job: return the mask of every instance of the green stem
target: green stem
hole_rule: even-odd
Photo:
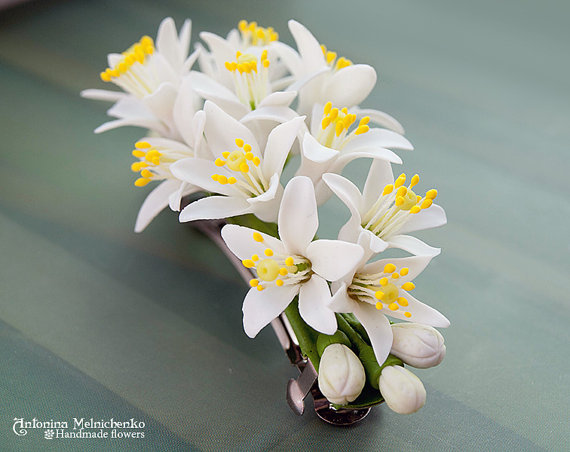
[[[295,298],[284,311],[286,316],[294,331],[300,346],[302,353],[309,358],[318,373],[318,371],[320,360],[316,345],[316,341],[319,333],[307,325],[301,317],[298,308],[298,299],[296,296]]]

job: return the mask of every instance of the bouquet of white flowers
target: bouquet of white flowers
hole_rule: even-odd
[[[439,364],[446,353],[442,335],[432,327],[447,327],[450,323],[442,314],[413,297],[414,280],[440,251],[407,233],[446,224],[444,209],[435,204],[436,189],[418,192],[419,176],[393,175],[392,166],[403,162],[393,150],[413,150],[399,122],[384,112],[358,107],[376,85],[376,71],[367,64],[356,64],[323,46],[302,24],[292,20],[288,24],[298,49],[280,42],[276,31],[244,20],[224,38],[205,31],[189,56],[191,24],[187,19],[178,34],[172,18],[163,19],[155,41],[146,35],[122,54],[108,54],[108,68],[100,74],[103,81],[117,85],[121,91],[90,89],[81,93],[84,97],[114,102],[107,114],[115,118],[97,128],[96,133],[127,125],[148,129],[147,136],[134,143],[132,171],[139,175],[134,184],[139,187],[158,181],[141,206],[134,229],[139,233],[166,207],[179,212],[179,222],[224,221],[220,236],[247,271],[250,287],[243,304],[243,323],[246,334],[252,338],[275,319],[282,318],[305,359],[318,374],[318,387],[334,409],[363,409],[384,401],[397,413],[413,413],[424,405],[426,394],[422,382],[403,365],[425,368]],[[349,208],[351,217],[341,229],[336,240],[317,239],[318,208],[334,194]],[[373,160],[362,192],[340,173],[348,162],[362,157]],[[390,247],[404,251],[407,257],[381,259],[379,255]],[[282,176],[285,165],[299,161],[295,176],[286,182]],[[401,321],[393,324],[387,317]]]

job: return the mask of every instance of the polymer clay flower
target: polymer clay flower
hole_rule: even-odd
[[[429,368],[439,365],[445,357],[446,349],[443,336],[437,330],[430,326],[413,323],[402,323],[392,324],[393,341],[390,353],[398,357],[405,363],[417,368]]]
[[[409,293],[416,287],[413,281],[425,268],[434,256],[417,256],[404,258],[384,259],[366,264],[371,254],[365,252],[355,270],[332,284],[334,294],[330,306],[335,312],[346,313],[353,313],[368,333],[378,363],[384,363],[392,347],[393,335],[388,316],[398,319],[438,327],[449,327],[449,320],[436,310],[422,303]],[[361,232],[358,242],[365,251],[370,249],[370,235]]]
[[[222,237],[232,252],[243,261],[244,266],[255,271],[256,277],[250,281],[251,288],[246,295],[243,306],[243,314],[244,330],[249,337],[255,337],[260,330],[282,313],[295,296],[299,295],[299,312],[304,321],[317,331],[327,334],[333,334],[337,328],[335,314],[328,307],[331,297],[327,280],[336,280],[352,270],[363,254],[363,250],[357,245],[336,240],[313,240],[318,227],[317,205],[314,196],[314,189],[310,179],[303,177],[294,177],[286,186],[279,212],[278,223],[279,239],[246,227],[235,225],[226,225],[222,230]]]
[[[437,189],[428,190],[424,196],[417,195],[413,190],[419,181],[419,175],[414,175],[411,179],[409,185],[405,186],[406,176],[402,173],[395,181],[390,164],[380,160],[373,160],[362,194],[352,182],[337,174],[325,174],[322,179],[334,193],[344,202],[351,212],[351,218],[342,228],[339,234],[339,239],[356,242],[362,230],[370,234],[371,244],[376,254],[390,247],[402,249],[416,255],[437,255],[440,251],[405,233],[441,226],[447,222],[444,210],[433,202],[437,195]]]
[[[322,204],[333,194],[322,180],[323,173],[333,173],[340,174],[344,167],[351,161],[358,158],[371,158],[399,164],[403,161],[389,148],[396,149],[413,150],[413,145],[401,135],[390,130],[369,127],[370,117],[366,116],[356,122],[357,116],[346,108],[333,107],[332,103],[328,102],[325,106],[315,105],[311,119],[310,132],[305,133],[302,143],[302,164],[297,174],[309,176],[315,185],[318,204]]]
[[[306,79],[313,74],[318,74],[299,90],[299,104],[297,110],[300,114],[311,115],[313,105],[318,104],[322,105],[329,101],[336,105],[345,106],[349,109],[358,105],[367,97],[375,85],[377,77],[375,71],[371,66],[364,64],[354,64],[349,60],[343,57],[338,57],[336,53],[328,50],[325,46],[320,44],[308,29],[294,20],[289,20],[289,27],[297,46],[297,51],[282,43],[275,44],[281,58],[296,80]],[[361,110],[355,108],[353,112],[359,117],[369,116],[371,121],[400,133],[404,132],[403,127],[393,118],[387,114],[373,109]]]
[[[150,192],[143,203],[138,213],[135,225],[135,232],[142,232],[148,225],[162,210],[168,206],[174,211],[179,211],[182,197],[199,191],[200,188],[179,179],[172,174],[170,167],[177,161],[200,155],[202,133],[204,125],[204,112],[200,111],[195,116],[193,123],[196,129],[194,133],[195,139],[193,148],[180,142],[164,138],[146,137],[137,142],[132,153],[138,160],[131,165],[131,170],[140,176],[135,182],[135,186],[143,187],[154,181],[162,182]]]
[[[183,128],[180,123],[184,123],[184,118],[174,119],[175,106],[180,90],[186,91],[190,89],[189,85],[181,86],[184,75],[188,74],[198,55],[197,51],[187,58],[190,42],[191,22],[186,20],[178,36],[173,18],[166,18],[160,24],[155,45],[151,37],[145,36],[123,53],[108,55],[108,68],[101,73],[101,79],[105,82],[113,83],[121,88],[123,92],[93,89],[83,91],[82,96],[88,98],[116,102],[112,108],[107,111],[109,115],[117,118],[98,127],[94,132],[99,133],[118,127],[129,125],[148,128],[168,138],[177,139],[183,138]],[[178,102],[187,102],[192,95],[190,91],[182,94],[183,99]]]
[[[212,155],[211,159],[199,158],[181,160],[170,166],[174,176],[181,180],[197,186],[216,195],[198,200],[188,205],[180,214],[180,221],[184,222],[202,219],[216,219],[251,213],[264,221],[276,221],[283,190],[280,180],[285,161],[303,123],[305,117],[297,117],[274,128],[268,136],[264,151],[262,151],[252,131],[211,102],[207,101],[204,108],[206,115],[205,138]]]
[[[336,343],[328,346],[322,354],[319,366],[318,384],[319,388],[323,394],[330,402],[341,405],[345,405],[357,399],[365,386],[366,378],[365,370],[360,360],[350,348],[342,344]]]

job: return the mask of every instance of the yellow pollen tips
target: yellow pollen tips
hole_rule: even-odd
[[[151,146],[148,142],[144,141],[139,141],[135,143],[135,147],[139,149],[146,149],[151,147]]]
[[[284,276],[288,274],[288,269],[284,267],[282,267],[281,269],[280,267],[279,274],[282,276]]]
[[[409,272],[409,268],[405,267],[400,270],[400,275],[402,276],[406,276]]]
[[[259,166],[261,162],[260,158],[258,157],[254,157],[252,160],[255,166]]]
[[[249,283],[251,287],[255,287],[259,285],[259,280],[255,279],[251,279],[249,282]]]
[[[224,166],[226,162],[223,160],[219,158],[217,158],[214,163],[215,163],[216,166],[220,167]]]
[[[111,76],[105,71],[106,72],[101,72],[100,75],[101,80],[105,82],[110,82],[111,80]]]
[[[420,212],[421,211],[421,207],[416,205],[417,206],[414,206],[408,211],[412,214],[416,214]]]
[[[403,290],[409,291],[413,290],[415,288],[415,284],[411,282],[406,282],[401,286]]]
[[[253,239],[257,242],[263,242],[263,236],[258,232],[254,232],[253,235]]]
[[[432,206],[432,200],[430,199],[426,199],[422,202],[421,207],[422,209],[426,209]]]
[[[228,178],[228,184],[232,184],[232,185],[236,183],[237,181],[238,180],[234,177],[232,176]]]
[[[275,260],[271,259],[264,259],[257,264],[256,269],[258,275],[260,280],[267,281],[273,281],[279,276],[279,272],[280,268],[278,264]]]
[[[376,309],[380,310],[384,307],[383,306],[381,302],[377,302],[375,306],[376,308]]]
[[[251,258],[252,261],[257,262],[259,260],[259,256],[257,254],[253,254]]]
[[[379,300],[383,300],[382,299],[384,296],[384,292],[380,291],[376,291],[375,294],[375,298]]]
[[[276,285],[280,287],[284,285],[284,282],[282,280],[278,279],[275,282]]]
[[[250,144],[245,144],[243,148],[246,153],[251,151],[252,147]]]
[[[381,286],[386,286],[388,283],[388,279],[384,277],[380,279],[379,282]]]
[[[153,175],[154,174],[150,171],[146,169],[143,169],[141,172],[141,176],[145,178],[151,179]]]
[[[395,187],[391,184],[388,185],[387,184],[384,188],[382,195],[386,195],[391,193]]]
[[[293,266],[294,264],[294,259],[291,257],[287,257],[285,261],[285,264],[288,266]]]
[[[250,172],[249,171],[249,165],[248,167],[247,163],[244,162],[239,165],[239,170],[244,173]]]
[[[244,141],[245,140],[238,138],[235,139],[235,144],[240,148],[244,146]]]
[[[413,315],[409,312],[405,312],[404,315],[408,318],[409,318]]]
[[[418,184],[419,180],[419,176],[420,175],[416,174],[412,177],[410,184],[410,188],[413,187]]]
[[[391,277],[393,278],[391,279],[397,279],[401,276],[397,273],[393,273]]]
[[[408,305],[409,304],[407,299],[403,297],[399,297],[397,300],[398,304],[403,307],[407,307]]]
[[[222,154],[223,157],[227,159],[230,154],[230,152],[228,151],[224,151]]]
[[[397,303],[390,303],[388,307],[389,307],[390,310],[395,311],[399,309],[399,307]]]
[[[404,184],[406,180],[406,176],[403,172],[396,180],[394,185],[398,188]]]
[[[260,284],[256,286],[256,287],[258,291],[263,291],[265,288]]]
[[[389,263],[385,265],[383,271],[385,273],[391,273],[395,271],[396,270],[396,266],[394,264],[390,263]]]
[[[255,263],[252,261],[254,260],[246,259],[242,261],[242,264],[247,268],[251,268],[255,267]]]
[[[139,178],[135,181],[134,185],[138,187],[143,187],[147,185],[150,181],[150,179],[143,178]]]
[[[116,78],[128,72],[131,66],[137,62],[143,64],[147,55],[152,55],[154,52],[154,44],[152,39],[147,36],[143,36],[139,41],[132,46],[127,51],[123,52],[121,60],[117,62],[113,68],[108,68],[100,74],[101,79],[106,82],[112,81],[112,78]]]
[[[407,188],[405,186],[401,186],[397,191],[397,196],[398,196],[402,197],[406,195],[407,191]]]
[[[213,174],[211,177],[212,180],[217,181],[218,181],[218,176],[217,174]]]
[[[224,175],[218,175],[217,182],[218,182],[223,185],[227,184],[228,182],[228,180],[226,176]]]
[[[143,151],[136,149],[132,151],[132,155],[135,157],[140,158],[144,157],[146,153]]]
[[[332,101],[331,103],[330,101],[325,104],[323,112],[325,116],[329,114],[332,108]]]
[[[355,133],[357,135],[359,135],[365,133],[369,131],[369,126],[367,125],[359,125],[356,130]]]
[[[274,252],[270,248],[266,248],[268,249],[265,249],[264,254],[269,257],[273,256]]]
[[[426,193],[425,197],[432,200],[436,198],[438,193],[436,189],[431,189]]]

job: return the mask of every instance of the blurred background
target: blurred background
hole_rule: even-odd
[[[2,402],[0,442],[4,450],[265,450],[357,448],[363,450],[567,450],[569,443],[569,256],[568,144],[570,140],[569,3],[562,1],[363,1],[231,1],[133,0],[47,1],[0,3],[0,237],[3,260],[0,275],[0,395]],[[241,303],[247,289],[221,253],[189,225],[179,225],[175,213],[163,212],[142,235],[133,234],[135,216],[148,190],[133,187],[130,149],[143,132],[129,127],[94,136],[93,129],[106,120],[106,104],[79,98],[81,89],[105,87],[98,74],[106,67],[106,54],[127,48],[144,34],[154,36],[162,17],[172,16],[180,26],[186,17],[193,19],[192,43],[202,30],[224,35],[243,18],[276,28],[284,42],[294,44],[286,24],[291,17],[306,25],[321,43],[356,62],[368,63],[378,71],[378,85],[363,105],[388,112],[401,122],[416,150],[402,154],[406,174],[421,173],[420,189],[437,188],[449,225],[419,235],[444,251],[416,281],[418,297],[447,315],[453,325],[444,332],[448,355],[440,367],[417,373],[429,392],[426,406],[415,415],[401,416],[380,405],[360,424],[343,430],[323,424],[310,411],[298,419],[285,404],[285,384],[294,373],[269,327],[254,340],[247,339],[241,325]],[[144,440],[44,440],[40,430],[19,438],[11,430],[14,417],[63,420],[79,417],[137,419],[146,422]],[[321,212],[321,236],[333,237],[348,215],[343,203],[333,200]],[[344,174],[361,183],[365,178],[367,161],[350,165]]]

